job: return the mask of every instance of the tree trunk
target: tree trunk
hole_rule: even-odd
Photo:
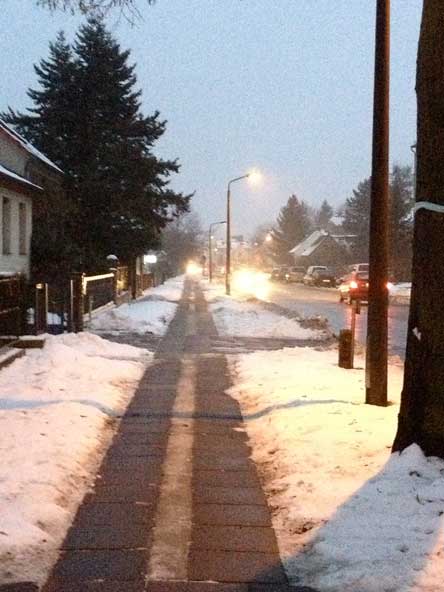
[[[444,316],[443,311],[444,297],[444,213],[437,213],[421,208],[415,217],[413,252],[412,287],[404,380],[397,433],[393,447],[393,451],[402,450],[412,443],[417,443],[427,455],[435,455],[444,458]],[[418,107],[417,132],[417,201],[426,201],[444,205],[444,11],[442,0],[424,0],[419,44],[416,87]]]

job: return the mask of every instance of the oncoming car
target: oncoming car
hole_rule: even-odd
[[[346,301],[351,304],[355,300],[359,300],[368,301],[368,296],[369,282],[368,271],[353,271],[342,279],[342,281],[338,288],[340,294],[339,298],[340,302]]]
[[[277,267],[279,268],[274,268],[271,273],[270,278],[271,281],[278,281],[285,282],[287,279],[287,275],[289,271],[289,267]]]
[[[295,282],[302,283],[305,273],[305,268],[300,266],[293,266],[295,267],[290,267],[286,275],[286,281],[289,283]]]

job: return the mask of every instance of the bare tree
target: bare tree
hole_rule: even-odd
[[[140,17],[140,12],[138,6],[138,0],[36,0],[37,5],[48,9],[51,11],[61,10],[73,13],[78,12],[85,14],[105,14],[113,9],[118,9],[127,17],[132,19]],[[150,5],[155,3],[155,0],[143,0],[145,3]]]
[[[416,86],[418,107],[417,148],[417,209],[414,228],[412,288],[404,380],[398,429],[393,448],[395,451],[402,450],[413,443],[417,443],[427,455],[435,455],[444,458],[444,318],[443,311],[444,269],[443,260],[444,244],[444,105],[444,12],[442,0],[424,0],[418,55],[418,61]]]

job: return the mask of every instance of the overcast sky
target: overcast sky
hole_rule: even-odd
[[[233,223],[235,232],[251,233],[258,224],[274,220],[292,192],[316,207],[326,198],[334,206],[341,205],[358,182],[370,174],[374,44],[375,0],[188,0],[158,0],[153,8],[138,0],[144,19],[132,27],[114,12],[107,19],[109,27],[124,49],[131,49],[131,60],[137,63],[138,83],[143,92],[143,110],[146,115],[157,109],[168,122],[167,133],[158,145],[157,154],[170,158],[178,157],[183,167],[173,183],[175,189],[196,193],[193,205],[205,226],[223,218],[227,181],[257,166],[264,174],[263,186],[253,189],[242,181],[233,186]],[[71,41],[82,19],[65,13],[51,14],[35,5],[35,0],[0,0],[2,27],[0,46],[1,110],[8,105],[21,109],[30,105],[25,90],[36,83],[32,65],[48,55],[48,42],[54,39],[58,30],[63,29]],[[392,0],[391,161],[409,165],[413,161],[410,147],[416,136],[415,64],[422,2],[418,0]]]

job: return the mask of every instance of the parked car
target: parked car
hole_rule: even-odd
[[[286,275],[286,280],[288,283],[297,282],[302,283],[306,271],[304,267],[298,266],[293,266],[295,267],[290,267],[287,274]]]
[[[302,282],[306,285],[319,286],[328,286],[332,287],[336,285],[336,280],[334,275],[332,271],[328,267],[324,266],[310,266],[307,270]]]
[[[354,263],[356,264],[349,265],[347,269],[349,274],[353,272],[364,272],[369,273],[369,263]]]
[[[351,304],[353,300],[361,300],[368,301],[368,294],[369,282],[368,271],[353,271],[343,278],[341,283],[338,288],[340,296],[340,302],[346,301]]]
[[[279,281],[284,282],[286,281],[286,277],[289,271],[289,267],[278,267],[273,269],[270,276],[270,280],[273,281]]]

